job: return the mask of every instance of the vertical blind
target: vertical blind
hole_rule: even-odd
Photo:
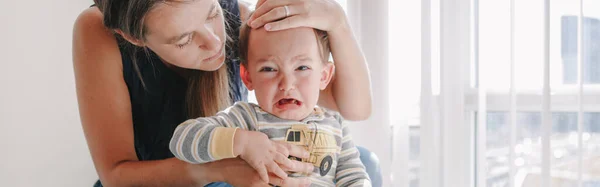
[[[584,144],[595,136],[595,121],[593,116],[598,112],[596,87],[592,75],[600,66],[593,66],[593,57],[587,50],[595,50],[597,43],[589,44],[600,31],[593,29],[595,17],[584,14],[586,9],[600,12],[600,3],[588,1],[587,6],[585,0],[559,1],[542,0],[536,5],[537,10],[526,10],[533,18],[523,18],[523,8],[517,3],[535,3],[510,0],[503,6],[494,7],[506,12],[501,19],[506,19],[506,25],[499,24],[497,30],[508,39],[505,44],[508,48],[501,58],[506,60],[495,61],[489,57],[489,40],[481,37],[489,37],[488,29],[481,29],[491,21],[480,16],[487,13],[482,8],[484,3],[490,4],[490,0],[421,0],[421,35],[420,144],[420,162],[418,186],[599,186],[599,177],[585,169],[589,155]],[[570,18],[576,18],[575,27],[566,31],[575,31],[575,63],[569,64],[565,56],[569,43],[563,41],[569,33],[565,34]],[[502,168],[489,161],[496,152],[506,157]],[[498,139],[497,134],[501,132],[506,143],[502,149],[489,143]],[[576,149],[565,152],[561,147],[563,135]],[[490,125],[499,115],[504,127],[495,132]],[[539,18],[530,31],[523,31],[524,20],[533,20]],[[577,10],[558,15],[565,4],[577,6]],[[523,36],[532,36],[530,49],[524,49],[522,44],[529,39]],[[437,62],[441,68],[438,80],[432,68]],[[434,57],[435,47],[439,47],[439,63]],[[440,84],[440,94],[434,92],[436,81]],[[531,119],[539,125],[524,123],[522,119]],[[571,69],[577,77],[569,83]],[[506,71],[499,67],[496,63],[506,63]],[[584,89],[590,87],[594,92],[585,95]],[[524,66],[523,61],[540,64]],[[497,181],[498,176],[506,181],[503,185]],[[507,87],[498,86],[503,80],[507,83]],[[524,153],[530,154],[532,158],[522,158]],[[529,50],[533,57],[523,57]],[[526,88],[531,82],[540,85]],[[436,19],[439,23],[439,30],[435,30]],[[566,131],[554,132],[565,126]],[[435,11],[439,11],[439,17],[434,16]],[[439,32],[439,41],[434,37]],[[569,161],[566,157],[572,157],[573,162]],[[439,2],[439,10],[434,7]],[[501,77],[492,77],[500,73]],[[538,33],[529,35],[523,33]]]

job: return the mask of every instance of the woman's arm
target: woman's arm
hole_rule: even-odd
[[[343,117],[348,120],[366,120],[371,114],[371,89],[369,73],[365,58],[347,22],[336,29],[328,32],[330,45],[336,71],[332,80],[328,87],[320,93],[319,104],[323,106],[340,112]]]
[[[95,7],[86,10],[80,14],[74,26],[73,43],[73,61],[81,121],[90,152],[97,172],[104,186],[201,186],[216,181],[224,181],[236,186],[270,186],[260,178],[257,172],[244,161],[238,158],[221,160],[203,164],[190,164],[174,158],[152,161],[139,161],[135,153],[130,101],[128,91],[122,75],[122,63],[120,53],[114,36],[102,24],[102,16],[99,10]],[[289,182],[293,184],[298,184],[308,181],[303,180],[277,181],[278,177],[274,177],[269,180],[281,186],[283,182]],[[310,168],[303,168],[301,164],[285,170],[289,171],[306,172]]]
[[[335,63],[336,69],[332,83],[320,94],[319,105],[338,111],[348,120],[365,120],[371,115],[371,90],[368,67],[365,58],[354,36],[341,6],[334,0],[259,0],[256,11],[249,19],[250,26],[254,28],[262,27],[263,25],[273,31],[299,27],[311,27],[328,32],[332,55]],[[289,16],[285,18],[285,10],[284,6],[288,6],[288,12]]]
[[[138,161],[135,151],[130,101],[128,91],[123,78],[121,56],[114,36],[102,24],[102,14],[96,7],[88,9],[81,13],[74,25],[73,44],[73,60],[81,121],[85,135],[98,175],[105,186],[194,186],[203,185],[211,181],[217,180],[218,176],[213,176],[218,172],[208,172],[212,165],[191,165],[174,158],[154,161]]]

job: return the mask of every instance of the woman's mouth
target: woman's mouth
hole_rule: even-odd
[[[202,62],[204,63],[212,61],[220,57],[220,55],[221,57],[224,51],[224,45],[222,45],[218,52],[214,55],[203,60]]]

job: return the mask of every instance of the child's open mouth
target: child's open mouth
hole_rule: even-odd
[[[302,102],[292,98],[286,98],[279,100],[276,105],[277,108],[282,109],[294,109],[300,107],[302,104]]]

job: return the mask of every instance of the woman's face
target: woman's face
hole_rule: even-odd
[[[223,63],[225,59],[225,49],[226,35],[224,23],[223,12],[217,0],[197,0],[193,1],[160,3],[148,13],[144,21],[146,28],[146,34],[144,44],[152,50],[166,62],[173,65],[183,68],[209,71],[213,71],[219,68]]]

